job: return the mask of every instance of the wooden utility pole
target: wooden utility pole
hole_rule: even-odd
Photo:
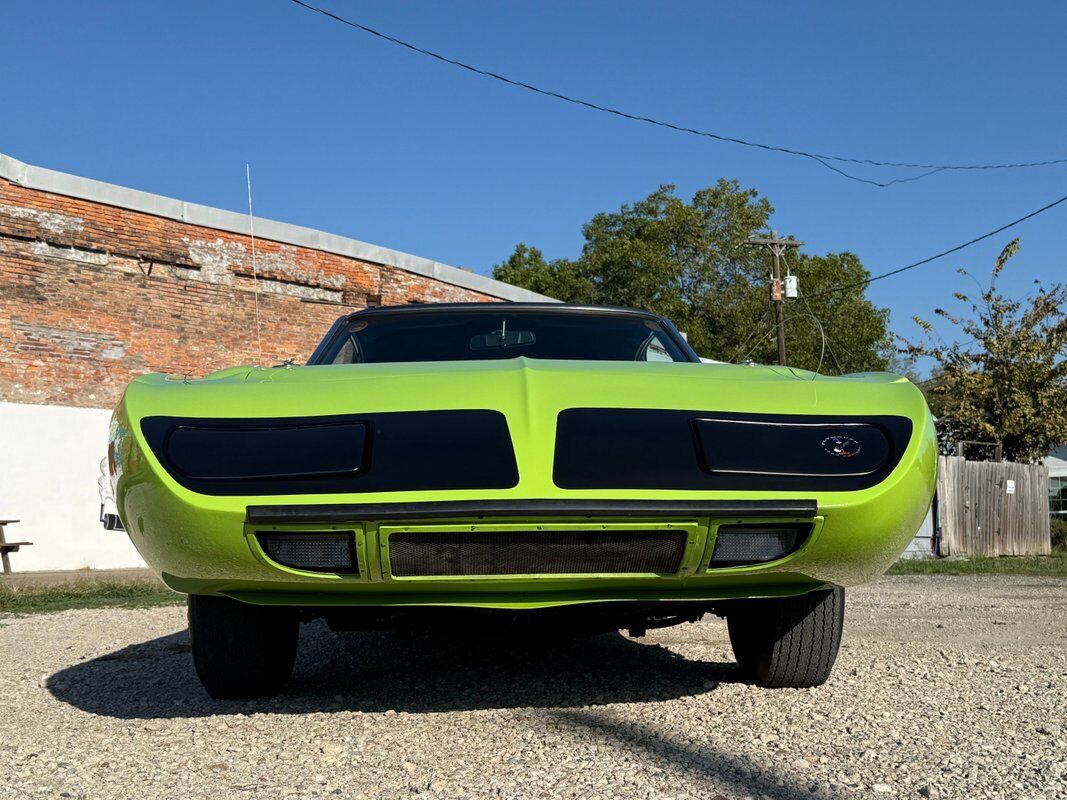
[[[783,301],[784,301],[780,262],[781,255],[790,247],[799,247],[805,243],[791,238],[783,239],[779,238],[776,232],[772,231],[770,237],[756,237],[748,239],[745,243],[751,246],[765,246],[769,248],[773,256],[773,269],[770,287],[770,296],[775,305],[778,359],[780,365],[786,365],[785,333]]]

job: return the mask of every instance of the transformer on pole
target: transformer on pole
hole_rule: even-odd
[[[778,358],[778,364],[786,365],[785,332],[783,302],[785,298],[797,298],[799,289],[798,275],[787,275],[784,284],[781,276],[780,259],[788,247],[798,248],[805,243],[791,238],[781,239],[773,230],[770,237],[752,237],[744,243],[751,246],[764,246],[769,248],[773,257],[773,269],[770,285],[770,297],[775,306]]]

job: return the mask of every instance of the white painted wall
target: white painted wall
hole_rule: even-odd
[[[915,536],[901,556],[902,559],[923,558],[933,557],[932,544],[934,534],[933,515],[933,508],[931,507]]]
[[[101,460],[106,456],[110,410],[0,402],[0,519],[20,519],[19,523],[5,529],[8,541],[32,541],[34,544],[10,555],[13,571],[82,569],[88,567],[98,569],[145,566],[124,531],[105,531],[99,522],[98,480]]]

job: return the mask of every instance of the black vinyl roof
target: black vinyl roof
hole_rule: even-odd
[[[390,305],[365,308],[342,316],[337,319],[313,353],[308,363],[314,364],[321,353],[325,351],[331,339],[353,320],[389,315],[428,314],[446,314],[452,312],[514,313],[537,312],[580,314],[595,316],[636,316],[657,321],[685,354],[694,362],[699,362],[699,357],[683,336],[667,318],[650,311],[626,307],[556,303],[552,302],[467,302],[463,303],[414,303],[403,305]]]
[[[350,313],[345,318],[350,319],[367,315],[414,313],[437,313],[453,311],[483,311],[489,313],[535,311],[599,314],[631,314],[663,320],[661,316],[649,311],[629,307],[571,304],[547,302],[463,302],[461,303],[412,303],[404,305],[390,305],[371,307]]]

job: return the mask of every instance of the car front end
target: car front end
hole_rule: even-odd
[[[918,528],[932,497],[935,454],[933,427],[920,393],[908,382],[879,375],[811,381],[772,367],[660,365],[650,379],[649,366],[515,360],[472,365],[406,365],[250,370],[237,376],[180,382],[157,375],[133,383],[119,412],[121,478],[117,483],[119,508],[134,544],[171,587],[183,592],[228,594],[252,602],[301,603],[423,603],[530,607],[595,599],[715,599],[805,591],[818,585],[854,585],[885,571]],[[857,431],[885,438],[893,454],[859,476],[774,474],[804,468],[794,449],[807,444],[815,461],[828,462],[823,441],[839,435],[856,441]],[[288,462],[303,431],[339,436],[359,428],[351,443],[366,462],[325,466],[359,475],[291,477],[307,465]],[[176,461],[167,452],[201,443],[216,461],[223,452],[240,450],[250,463],[222,464],[240,472],[275,457],[270,478],[209,474],[211,465]],[[464,546],[471,538],[498,536],[502,550],[514,552],[509,533],[529,533],[529,560],[493,566],[492,541]],[[734,448],[767,447],[768,453],[723,453],[729,472],[712,472],[702,454],[717,432]],[[307,554],[283,554],[286,535],[305,537]],[[632,531],[601,547],[582,533]],[[313,536],[329,536],[331,555],[315,561]],[[762,436],[760,446],[730,439],[750,428]],[[610,562],[613,547],[648,552],[626,552],[617,569]],[[570,569],[552,553],[562,548],[574,551]],[[857,454],[830,462],[852,471]]]
[[[805,596],[862,583],[884,572],[911,539],[931,504],[937,462],[933,422],[921,393],[904,378],[879,372],[829,378],[786,368],[745,365],[529,358],[468,361],[341,364],[227,370],[198,380],[153,374],[133,381],[114,417],[112,446],[117,508],[132,542],[170,588],[199,597],[220,597],[256,606],[301,609],[340,619],[347,613],[452,608],[518,611],[622,607],[721,610],[738,601]]]

